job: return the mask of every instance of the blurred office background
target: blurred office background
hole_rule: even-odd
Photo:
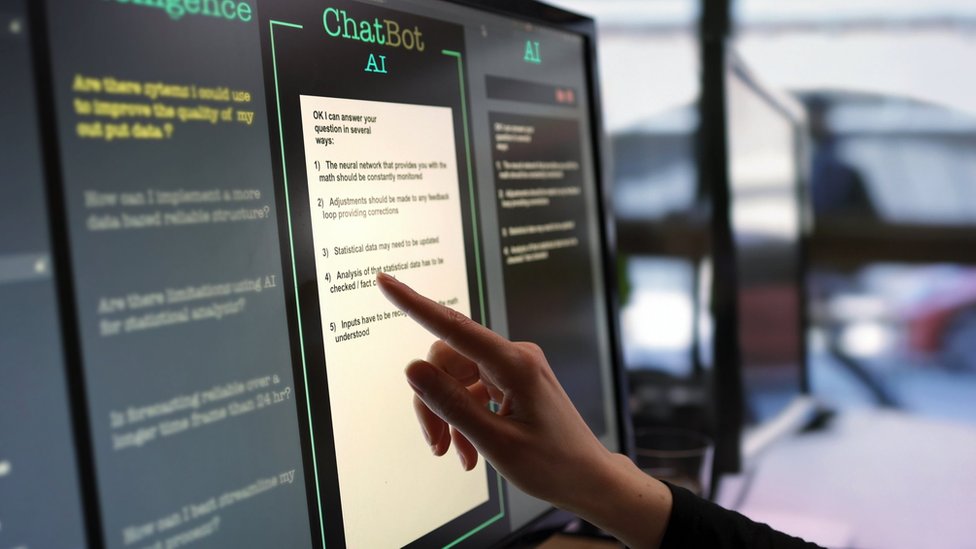
[[[891,438],[910,437],[920,453],[886,458],[916,461],[919,469],[944,469],[918,478],[932,498],[910,497],[843,518],[843,504],[831,511],[766,492],[764,500],[787,511],[809,509],[807,528],[872,530],[855,537],[854,547],[973,546],[972,538],[959,537],[966,512],[952,508],[960,491],[973,491],[972,475],[953,475],[945,465],[976,460],[976,448],[965,437],[976,425],[976,70],[976,3],[971,0],[734,0],[729,43],[752,72],[767,85],[788,94],[804,107],[810,140],[807,269],[807,340],[810,388],[816,398],[841,415],[880,410],[917,422],[908,431],[884,422],[863,424],[861,438],[882,449]],[[614,197],[623,292],[621,318],[624,356],[635,388],[630,405],[638,421],[693,405],[709,394],[690,380],[707,379],[710,357],[708,199],[699,186],[695,142],[702,77],[699,24],[702,0],[552,0],[554,4],[594,16],[598,24],[602,100],[615,163]],[[845,477],[839,471],[849,455],[834,462],[798,442],[789,465],[771,475],[790,493],[790,470],[839,475],[853,505],[875,505],[865,492],[877,492],[884,479],[859,465]],[[927,503],[944,506],[935,520],[935,538],[914,537],[891,524],[902,519],[919,531],[913,509]],[[960,454],[944,460],[940,453]]]

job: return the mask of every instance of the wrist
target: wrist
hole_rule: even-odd
[[[630,547],[637,548],[657,548],[663,536],[671,513],[672,501],[671,493],[666,485],[643,472],[626,456],[607,452],[599,466],[594,470],[589,489],[578,491],[575,500],[564,508],[613,535]]]

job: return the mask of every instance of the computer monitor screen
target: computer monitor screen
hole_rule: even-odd
[[[805,358],[802,305],[804,297],[800,268],[802,239],[800,115],[784,97],[775,95],[760,85],[737,57],[731,55],[726,74],[726,94],[731,222],[737,259],[738,289],[738,328],[746,422],[755,424],[764,422],[778,415],[804,390]]]
[[[602,197],[600,139],[594,78],[592,21],[529,1],[501,9],[488,2],[251,0],[46,0],[32,6],[40,121],[52,197],[47,217],[64,260],[56,268],[74,416],[89,540],[109,547],[178,546],[193,542],[242,547],[305,547],[482,546],[500,541],[551,508],[508,485],[484,462],[466,473],[453,458],[434,458],[418,430],[402,368],[423,355],[434,339],[384,300],[373,282],[383,270],[512,339],[538,342],[590,428],[614,451],[622,448],[608,246]]]
[[[320,471],[335,471],[337,481],[324,512],[339,515],[345,543],[356,546],[451,544],[472,534],[484,541],[522,525],[547,507],[505,487],[484,463],[466,474],[452,461],[431,460],[428,446],[418,437],[409,405],[413,392],[402,382],[402,365],[425,352],[434,339],[395,311],[372,286],[376,271],[390,272],[426,294],[469,315],[514,340],[529,340],[540,344],[588,424],[611,447],[619,447],[599,203],[597,146],[588,37],[542,24],[454,4],[411,1],[339,2],[327,7],[296,0],[262,5],[261,20],[267,20],[265,86],[275,91],[272,107],[282,202],[290,208],[283,231],[291,254],[308,391],[323,398],[311,401],[313,431],[331,425],[331,437],[318,446]],[[377,530],[376,516],[387,517]]]

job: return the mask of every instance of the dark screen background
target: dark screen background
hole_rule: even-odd
[[[580,169],[564,171],[562,177],[554,180],[538,180],[528,177],[500,178],[500,162],[582,162],[579,121],[574,120],[491,113],[490,125],[503,124],[535,128],[531,143],[511,143],[506,151],[499,150],[496,138],[493,154],[496,170],[496,187],[501,193],[530,189],[580,187],[580,195],[552,197],[546,206],[505,208],[503,200],[498,200],[498,230],[571,221],[576,228],[548,233],[513,236],[502,232],[505,291],[510,340],[535,342],[542,348],[564,388],[592,430],[600,437],[606,429],[600,350],[596,342],[598,315],[592,294],[594,285],[588,226],[591,222],[582,190],[584,179]],[[575,238],[577,244],[548,251],[546,258],[522,263],[508,264],[518,246],[537,244]]]
[[[181,524],[140,540],[142,546],[200,527],[206,529],[206,542],[222,546],[309,546],[311,542],[295,398],[135,447],[113,450],[113,437],[138,425],[112,429],[109,414],[263,376],[277,376],[274,386],[220,402],[227,404],[290,387],[294,396],[271,173],[257,15],[249,23],[189,14],[176,21],[161,9],[119,2],[52,0],[46,4],[63,183],[81,343],[81,359],[87,390],[99,496],[106,542],[109,547],[123,547],[123,530],[176,515]],[[188,107],[204,104],[219,108],[249,109],[255,112],[253,124],[176,122],[171,139],[106,141],[78,137],[76,124],[97,118],[76,112],[75,99],[95,101],[159,102]],[[162,99],[72,91],[77,75],[247,90],[253,98],[248,105],[215,101]],[[248,221],[101,231],[88,230],[91,215],[199,209],[267,208],[267,217]],[[148,191],[258,189],[261,200],[175,207],[86,208],[85,192],[138,193]],[[260,279],[263,291],[109,314],[98,312],[103,299],[235,281]],[[101,322],[165,310],[208,305],[244,299],[237,314],[115,335],[103,335]],[[292,470],[296,471],[295,481],[209,513],[185,514],[184,508]],[[148,124],[159,120],[137,117],[123,120]],[[161,417],[160,421],[188,415],[175,412]]]

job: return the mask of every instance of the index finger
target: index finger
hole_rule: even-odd
[[[462,355],[484,366],[491,372],[496,365],[511,362],[511,342],[460,313],[419,294],[408,286],[383,272],[377,274],[377,282],[384,295],[397,307],[431,333],[442,340]]]

